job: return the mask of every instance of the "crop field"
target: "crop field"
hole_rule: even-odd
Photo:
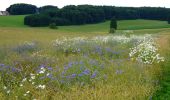
[[[125,20],[119,21],[118,25],[121,27],[113,34],[108,34],[109,26],[109,21],[102,23],[88,25],[72,26],[59,26],[59,30],[51,29],[46,27],[36,28],[31,28],[23,25],[19,22],[15,22],[18,16],[12,16],[12,18],[0,17],[0,96],[1,100],[86,100],[153,100],[166,100],[170,95],[169,75],[170,59],[170,27],[165,21],[139,20]],[[23,18],[23,16],[19,16],[19,20]],[[10,19],[14,21],[6,22]],[[5,22],[4,19],[8,19]]]

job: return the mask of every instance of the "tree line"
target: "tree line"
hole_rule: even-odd
[[[40,26],[47,26],[52,23],[55,23],[55,25],[77,25],[86,24],[103,22],[104,21],[109,20],[113,17],[114,17],[119,20],[126,20],[141,19],[160,20],[166,20],[170,19],[168,17],[170,13],[170,9],[169,8],[153,7],[123,7],[107,6],[103,6],[83,5],[79,5],[77,6],[73,5],[69,5],[64,7],[60,9],[58,7],[49,5],[38,8],[34,5],[26,4],[13,4],[15,5],[11,5],[7,10],[10,14],[15,15],[32,14],[27,16],[26,16],[24,20],[24,24],[27,25],[35,27]]]

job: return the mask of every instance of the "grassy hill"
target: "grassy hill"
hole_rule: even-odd
[[[0,27],[27,27],[24,25],[24,21],[23,23],[25,15],[18,15],[20,16],[16,15],[18,16],[0,16]]]
[[[124,20],[118,21],[118,29],[121,30],[131,30],[146,29],[151,29],[166,28],[170,28],[170,25],[165,21],[148,20],[144,20],[141,19],[137,20]],[[92,24],[77,26],[76,25],[70,26],[63,26],[59,27],[59,30],[64,31],[71,31],[71,32],[73,31],[77,32],[75,31],[91,32],[108,32],[110,23],[111,22],[107,21],[105,22],[96,24]]]
[[[148,20],[145,20],[140,19],[136,20],[124,20],[118,21],[118,29],[121,30],[130,30],[147,29],[151,29],[166,28],[170,28],[170,25],[165,21]],[[96,24],[79,25],[65,26],[59,26],[59,27],[58,31],[65,32],[108,32],[109,28],[109,26],[110,22],[108,21],[105,22]],[[19,16],[0,16],[0,27],[28,27],[23,24],[24,16],[25,15],[21,15]]]

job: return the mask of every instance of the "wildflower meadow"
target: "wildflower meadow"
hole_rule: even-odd
[[[129,35],[125,34],[110,34],[93,36],[89,37],[87,36],[63,37],[55,39],[50,41],[44,45],[40,42],[36,41],[27,41],[19,43],[13,46],[1,46],[0,51],[1,58],[0,63],[0,98],[4,99],[17,100],[76,100],[74,99],[82,100],[86,99],[90,100],[104,100],[102,99],[111,100],[130,100],[134,99],[137,100],[150,99],[155,92],[159,89],[159,82],[158,77],[161,72],[161,65],[166,62],[166,58],[162,52],[159,44],[157,41],[157,36],[152,34],[138,35],[133,34],[133,31],[124,31],[124,33],[130,33]]]

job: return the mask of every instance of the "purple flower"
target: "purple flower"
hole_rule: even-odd
[[[95,78],[97,75],[97,71],[93,71],[95,72],[91,75],[91,78]]]
[[[46,68],[51,71],[52,70],[54,69],[51,67]]]
[[[12,67],[12,69],[11,67],[12,72],[20,72],[21,70],[17,68]]]
[[[90,74],[90,70],[86,69],[82,72],[82,73],[86,75],[89,75]]]
[[[120,52],[114,51],[112,51],[112,55],[113,54],[117,55],[120,54]]]
[[[90,62],[91,65],[98,65],[98,62],[95,60],[91,59]]]
[[[54,75],[51,74],[47,75],[48,78],[53,79],[53,76]]]
[[[72,67],[73,63],[74,62],[69,62],[68,67]]]
[[[45,64],[44,66],[43,64],[39,66],[40,70],[42,68],[45,68]]]
[[[102,55],[103,51],[102,53],[102,48],[100,46],[96,46],[95,51],[97,53],[100,55]]]
[[[122,74],[124,72],[121,70],[116,70],[116,74],[119,75],[117,74]]]
[[[78,74],[73,74],[72,73],[71,78],[75,78],[77,75]]]
[[[83,61],[81,61],[78,63],[82,65],[83,63]]]
[[[81,73],[77,75],[80,76],[80,77],[84,75]]]
[[[64,76],[62,76],[68,78],[66,79],[74,78],[78,75],[76,74],[70,74],[72,75]]]
[[[68,66],[64,66],[64,70],[68,70],[69,67]]]
[[[113,50],[110,48],[106,48],[107,53],[108,52],[111,52]]]
[[[0,64],[0,66],[5,66],[5,64]]]
[[[65,71],[63,71],[62,74],[63,76],[65,73]]]

